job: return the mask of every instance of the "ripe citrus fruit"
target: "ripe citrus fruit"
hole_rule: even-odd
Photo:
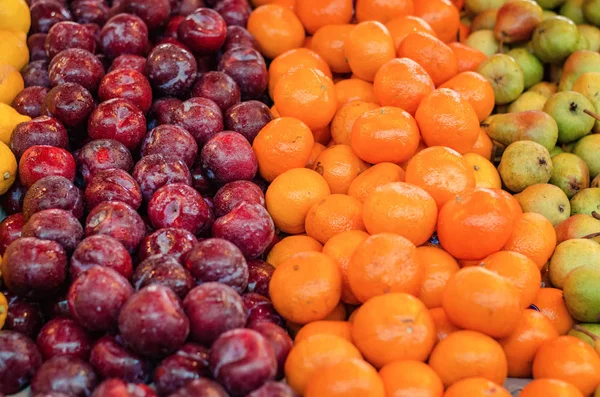
[[[436,330],[438,342],[448,337],[448,335],[460,330],[460,328],[453,324],[448,318],[443,308],[442,307],[438,307],[429,310],[431,316],[434,322]]]
[[[500,176],[495,166],[488,160],[479,154],[473,153],[465,153],[463,156],[464,161],[466,161],[472,169],[475,180],[475,186],[477,187],[495,189],[501,189],[502,185]]]
[[[556,233],[551,223],[542,215],[532,212],[522,213],[516,220],[513,231],[509,239],[503,249],[520,253],[528,257],[534,261],[539,269],[540,269],[547,263],[555,249],[557,240]]]
[[[378,373],[383,381],[387,395],[392,396],[406,397],[410,396],[433,397],[442,397],[444,389],[443,383],[437,374],[426,364],[420,361],[405,360],[401,361],[395,361],[384,366]]]
[[[439,39],[446,43],[456,41],[460,23],[460,15],[458,10],[449,0],[419,0],[414,2],[414,15],[423,19],[432,27]]]
[[[351,73],[350,66],[344,52],[344,44],[346,39],[354,28],[355,25],[347,24],[342,24],[338,25],[326,25],[317,30],[312,39],[311,48],[324,58],[333,73]]]
[[[435,33],[429,24],[422,19],[411,15],[406,15],[393,18],[386,23],[385,24],[386,28],[388,29],[394,41],[394,45],[396,49],[408,34],[419,32],[427,33],[435,36]]]
[[[388,30],[382,23],[375,21],[367,21],[357,24],[349,34],[344,43],[344,52],[353,73],[363,80],[372,82],[379,68],[387,62],[395,58],[396,54],[393,40]]]
[[[373,102],[368,102],[360,100],[354,100],[341,106],[337,111],[331,123],[331,135],[335,144],[351,145],[351,134],[352,128],[356,120],[365,112],[379,108],[379,105]]]
[[[353,14],[353,7],[352,0],[304,0],[295,2],[295,10],[296,14],[306,29],[309,34],[313,34],[320,28],[327,25],[338,24],[345,24],[351,21]]]
[[[285,52],[302,46],[305,39],[305,31],[301,22],[291,9],[282,5],[272,4],[266,4],[255,9],[251,14],[247,23],[247,29],[255,38],[259,44],[262,54],[268,58],[272,59]]]
[[[352,343],[352,338],[351,334],[352,330],[352,323],[345,321],[334,321],[324,320],[322,321],[314,321],[305,325],[299,330],[294,339],[296,345],[305,340],[315,335],[331,335],[340,337]]]
[[[0,65],[0,102],[10,105],[19,92],[24,89],[24,83],[23,79],[21,75],[17,69],[10,65]]]
[[[354,230],[364,230],[364,226],[362,216],[362,204],[356,199],[347,195],[341,194],[333,194],[323,198],[312,206],[308,211],[305,222],[305,226],[307,234],[324,244],[335,235],[345,231]]]
[[[379,187],[392,182],[404,182],[405,171],[399,166],[393,163],[386,162],[382,162],[371,167],[356,177],[352,182],[348,190],[348,195],[356,198],[363,203],[369,196],[373,192]]]
[[[304,48],[297,48],[285,52],[276,57],[271,63],[269,67],[269,81],[268,85],[269,89],[269,95],[273,98],[275,88],[280,78],[287,73],[304,67],[317,69],[330,78],[332,78],[331,70],[323,58],[317,52]]]
[[[533,305],[538,308],[543,315],[550,320],[560,335],[565,335],[572,328],[574,321],[569,312],[564,301],[562,290],[554,288],[541,288],[538,292],[533,302]]]
[[[0,0],[0,30],[9,30],[27,34],[29,31],[31,24],[31,19],[28,5],[25,0]]]
[[[446,390],[445,397],[460,397],[464,396],[475,397],[510,397],[511,395],[505,388],[487,379],[479,377],[470,378],[464,379],[455,383]]]
[[[394,18],[413,14],[414,10],[413,0],[397,0],[393,1],[371,0],[356,0],[356,17],[359,22],[368,21],[378,21],[384,23]]]
[[[374,95],[373,84],[359,79],[343,79],[335,83],[335,87],[338,109],[350,102],[358,100],[369,102],[375,102],[376,100]]]
[[[343,194],[347,193],[350,185],[354,179],[369,167],[367,163],[360,159],[349,145],[334,145],[329,147],[319,155],[313,168],[318,173],[323,176],[330,188],[332,193]]]
[[[16,159],[14,155],[6,143],[0,142],[0,195],[5,194],[15,181],[17,173],[17,163]]]
[[[475,72],[468,71],[458,74],[441,85],[440,88],[448,88],[457,92],[461,98],[468,101],[472,106],[478,117],[479,121],[485,120],[492,112],[495,105],[493,88],[487,79]]]
[[[384,385],[376,370],[369,364],[363,360],[358,358],[350,358],[321,368],[311,376],[307,385],[304,397],[349,397],[353,396],[372,397],[385,397]]]
[[[321,252],[323,248],[322,244],[313,238],[305,235],[298,235],[296,236],[289,236],[284,238],[274,245],[267,256],[266,261],[270,264],[276,267],[294,254],[302,252]]]
[[[537,379],[527,384],[520,393],[520,397],[536,397],[540,396],[551,397],[584,397],[582,393],[573,385],[564,381],[553,379]]]
[[[422,246],[417,248],[417,257],[419,261],[424,268],[424,275],[422,285],[418,297],[429,309],[442,306],[443,293],[447,284],[449,279],[460,269],[455,259],[446,252],[436,247]]]

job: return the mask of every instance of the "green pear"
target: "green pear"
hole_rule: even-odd
[[[556,8],[562,5],[565,1],[566,0],[536,0],[537,3],[545,10],[551,10]]]
[[[570,54],[576,50],[579,38],[579,32],[576,24],[561,15],[543,20],[536,28],[532,37],[532,44],[533,52],[539,60],[545,63],[555,63],[560,62],[567,58]]]
[[[500,8],[507,0],[465,0],[465,8],[469,11],[475,14],[479,14],[487,10]]]
[[[592,323],[582,323],[576,325],[577,329],[575,327],[568,332],[568,335],[577,337],[588,344],[593,347],[595,346],[595,341],[587,334],[590,333],[594,335],[600,339],[600,324]],[[582,329],[586,331],[582,331]]]
[[[595,109],[591,102],[582,94],[574,91],[563,91],[555,94],[547,101],[544,107],[544,111],[552,116],[556,121],[558,125],[558,143],[565,143],[573,142],[590,133],[593,127],[595,122],[594,118],[588,115],[585,111],[594,111]]]
[[[570,201],[571,207],[571,215],[579,214],[583,214],[592,215],[595,213],[600,215],[600,188],[586,188],[577,193]]]
[[[543,108],[548,98],[543,95],[535,92],[531,92],[527,91],[520,95],[515,101],[511,103],[508,109],[509,113],[514,113],[534,110],[541,111]]]
[[[577,25],[581,36],[586,37],[588,41],[588,49],[591,51],[596,51],[596,52],[600,51],[600,29],[594,26],[587,24]]]
[[[590,172],[591,179],[595,177],[600,174],[600,134],[593,134],[584,137],[577,141],[573,149],[573,153],[583,159],[586,163]]]
[[[557,239],[557,243],[572,239],[586,238],[594,241],[600,244],[600,220],[592,216],[584,214],[578,214],[569,217],[555,227]]]
[[[580,93],[587,97],[594,106],[595,110],[592,114],[588,112],[588,115],[596,119],[595,125],[593,131],[595,133],[600,133],[600,121],[597,116],[600,114],[600,73],[594,72],[589,72],[587,73],[583,73],[574,83],[572,90]]]
[[[512,0],[503,5],[497,12],[497,16],[495,25],[493,29],[497,40],[504,43],[514,43],[529,40],[531,37],[535,28],[542,22],[543,14],[542,8],[533,0]]]
[[[561,147],[557,146],[556,146],[549,151],[551,158],[555,158],[553,157],[559,154],[564,153],[565,153],[563,149]]]
[[[599,53],[587,50],[581,50],[575,52],[568,57],[563,66],[563,72],[558,87],[559,91],[565,91],[572,90],[573,85],[582,74],[589,72],[600,72],[600,55]]]
[[[550,183],[560,188],[564,191],[568,198],[571,198],[584,189],[588,189],[590,182],[590,177],[587,165],[583,160],[576,155],[571,153],[563,153],[550,157],[552,158],[553,168],[552,176],[549,182]],[[573,202],[571,202],[571,209],[573,212]]]
[[[483,12],[475,16],[471,24],[471,31],[484,30],[484,29],[489,30],[493,30],[496,23],[496,19],[498,11],[498,9],[491,9]]]
[[[580,34],[579,33],[579,38],[576,47],[576,51],[583,50],[589,50],[589,47],[590,45],[586,37]]]
[[[526,49],[522,48],[514,49],[507,52],[507,55],[511,56],[517,63],[523,72],[525,89],[527,89],[540,82],[541,82],[544,76],[544,66],[537,58]]]
[[[499,49],[499,43],[494,36],[493,30],[485,29],[472,32],[467,38],[464,43],[466,45],[482,52],[488,57],[498,53]]]
[[[557,83],[543,81],[537,84],[536,84],[527,91],[531,92],[535,92],[545,96],[547,98],[549,98],[557,92]]]
[[[481,126],[493,140],[507,146],[519,141],[533,141],[543,146],[548,151],[555,147],[558,135],[558,127],[554,119],[543,111],[527,111],[515,113],[499,114],[493,115],[484,120]]]
[[[600,285],[600,266],[598,261],[595,263],[591,263],[578,267],[568,274],[564,282],[563,295],[567,309],[573,318],[581,322],[588,322],[588,323],[600,321],[600,290],[597,285]]]
[[[592,24],[596,26],[600,26],[600,0],[585,0],[582,8],[585,19]]]
[[[558,15],[556,12],[549,10],[544,9],[543,14],[542,20],[550,19],[550,18],[558,16]]]
[[[569,218],[570,214],[570,203],[568,198],[562,190],[556,186],[549,184],[538,184],[530,186],[518,194],[514,195],[524,212],[534,212],[540,214],[550,221],[555,226]]]
[[[507,104],[517,99],[524,89],[524,77],[523,72],[516,61],[508,55],[504,54],[495,54],[488,58],[479,65],[477,72],[486,78],[492,86],[494,91],[496,104]]]
[[[585,23],[585,19],[583,13],[582,7],[584,0],[566,0],[564,4],[561,7],[559,11],[560,15],[561,15],[572,20],[574,23],[579,24]]]
[[[554,287],[562,289],[565,284],[566,279],[569,273],[579,267],[597,262],[600,267],[600,245],[595,242],[588,239],[571,239],[558,244],[550,260],[548,269],[551,282]]]
[[[508,145],[504,152],[498,168],[499,173],[504,184],[510,191],[517,193],[522,191],[528,187],[536,184],[547,183],[550,179],[552,175],[552,161],[548,149],[538,143],[531,141],[518,141]]]

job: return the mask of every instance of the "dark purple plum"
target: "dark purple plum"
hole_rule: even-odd
[[[83,198],[81,192],[69,179],[59,176],[49,176],[41,179],[34,183],[29,189],[25,195],[23,203],[23,215],[26,220],[30,218],[33,214],[42,210],[54,208],[62,209],[71,212],[76,218],[80,218],[83,214]]]
[[[52,295],[65,282],[67,267],[67,257],[63,248],[56,242],[31,238],[20,238],[9,245],[5,252],[1,266],[4,283],[9,291],[26,298],[42,298]]]
[[[192,274],[198,283],[217,282],[227,285],[233,288],[236,292],[241,293],[246,289],[248,281],[248,267],[245,259],[241,251],[234,245],[228,241],[221,239],[216,239],[210,238],[199,242],[193,246],[191,250],[185,255],[183,262],[185,266]]]
[[[281,382],[268,381],[262,386],[251,393],[246,396],[248,397],[299,397],[288,384]]]
[[[260,53],[256,49],[247,47],[235,47],[224,53],[219,63],[218,70],[224,72],[233,78],[239,86],[242,96],[242,100],[255,99],[261,96],[264,92],[268,83],[268,75],[264,59]]]
[[[45,60],[36,60],[31,62],[24,67],[21,71],[22,76],[24,81],[25,87],[38,86],[46,87],[47,88],[51,88],[52,84],[50,80],[48,69],[48,61],[44,59]]]
[[[100,40],[101,28],[102,25],[100,25],[96,23],[86,23],[82,25],[82,26],[87,29],[89,33],[94,39],[96,43],[96,52],[97,52],[99,45]],[[107,65],[105,61],[106,57],[102,54],[98,53],[97,55],[102,62],[106,69],[110,66],[110,62],[108,61],[109,65]]]
[[[173,118],[173,124],[179,125],[190,133],[201,147],[219,132],[223,130],[223,118],[222,113],[218,105],[210,99],[197,97],[184,101],[182,105],[176,109]]]
[[[102,29],[100,39],[100,46],[104,54],[108,57],[112,59],[124,54],[143,55],[148,42],[148,28],[142,19],[134,15],[126,14],[118,14],[109,19]]]
[[[89,91],[79,84],[68,82],[57,86],[51,89],[47,95],[42,106],[42,114],[54,117],[67,127],[81,127],[86,123],[95,106],[93,98]]]
[[[16,240],[22,236],[22,229],[26,222],[22,214],[20,213],[16,213],[5,218],[0,224],[0,255],[4,255],[5,250],[12,242]]]
[[[186,297],[183,303],[185,310],[190,322],[191,336],[193,340],[206,346],[210,346],[221,334],[229,330],[244,327],[247,316],[246,309],[240,295],[232,288],[224,284],[210,282],[198,286],[191,290]]]
[[[218,62],[216,54],[210,54],[206,55],[197,55],[196,60],[198,67],[198,77],[205,73],[211,72],[216,70]]]
[[[118,69],[107,74],[101,81],[98,93],[100,100],[105,101],[115,98],[121,98],[129,100],[133,103],[145,114],[149,111],[152,104],[152,89],[148,80],[142,73],[134,70],[122,69]]]
[[[131,207],[123,202],[113,201],[104,201],[97,206],[87,215],[85,230],[87,236],[99,234],[106,234],[120,241],[127,250],[131,253],[135,252],[138,245],[146,233],[146,227],[144,222],[140,215]]]
[[[207,397],[229,397],[229,396],[223,387],[217,383],[211,380],[204,378],[200,378],[191,381],[184,386],[173,393],[170,394],[169,397],[186,397],[190,396]]]
[[[71,316],[81,325],[91,331],[110,331],[116,329],[119,312],[124,303],[134,291],[127,279],[114,270],[105,266],[95,266],[81,274],[74,280],[69,289],[68,296],[68,303]]]
[[[171,227],[181,228],[196,234],[201,230],[209,217],[210,213],[210,209],[202,198],[202,196],[191,187],[187,185],[178,183],[163,186],[155,192],[148,204],[148,215],[153,226],[157,229]]]
[[[168,38],[177,39],[178,33],[178,28],[180,24],[185,18],[187,16],[176,14],[170,18],[165,27],[162,33],[162,38]]]
[[[138,265],[133,275],[132,282],[137,291],[149,285],[157,284],[165,286],[171,289],[182,299],[184,298],[194,285],[194,279],[190,273],[180,264],[176,258],[167,254],[158,254],[147,258]]]
[[[31,26],[30,33],[47,33],[54,24],[64,21],[71,21],[72,17],[69,11],[61,2],[53,0],[38,0],[30,7],[31,21]]]
[[[277,363],[275,353],[269,341],[258,332],[250,329],[235,329],[221,335],[212,346],[209,361],[213,377],[229,391],[233,396],[244,396],[260,387],[266,382],[274,379],[277,372]]]
[[[195,53],[204,54],[215,52],[219,50],[225,41],[227,24],[218,12],[207,8],[198,8],[184,19],[180,24],[178,28],[178,39],[187,46]]]
[[[31,383],[31,390],[34,396],[35,394],[55,392],[64,393],[73,397],[85,397],[90,396],[98,382],[98,378],[90,364],[78,358],[66,356],[56,356],[42,364],[42,365],[34,376]]]
[[[193,167],[190,171],[192,176],[192,185],[194,189],[201,193],[206,195],[214,193],[215,188],[211,181],[206,174],[201,165],[201,164],[198,158]]]
[[[133,103],[127,99],[115,98],[101,103],[91,114],[88,125],[88,134],[91,139],[114,139],[124,144],[128,149],[132,150],[138,147],[146,133],[146,120],[142,111]]]
[[[0,205],[6,213],[8,215],[12,215],[23,211],[23,202],[27,189],[18,179],[15,182],[4,195],[0,196]]]
[[[170,395],[179,389],[189,384],[193,380],[210,377],[209,364],[208,365],[209,350],[203,346],[192,343],[187,343],[175,353],[163,359],[154,371],[154,383],[157,390],[161,396],[165,396]]]
[[[229,76],[223,72],[213,71],[201,75],[193,86],[191,93],[191,97],[201,97],[209,99],[216,103],[223,113],[232,106],[240,102],[241,98],[241,94],[236,82]]]
[[[94,266],[106,267],[116,271],[128,280],[132,274],[132,259],[125,247],[117,240],[107,235],[99,234],[84,239],[76,248],[71,258],[70,265],[70,273],[71,279],[75,279],[81,274]]]
[[[129,0],[128,5],[128,11],[133,14],[136,15],[142,19],[150,30],[158,28],[166,23],[171,13],[171,9],[169,0]]]
[[[138,259],[142,261],[150,256],[162,254],[167,254],[178,260],[183,255],[187,253],[197,241],[196,237],[190,232],[184,229],[172,228],[164,228],[156,231],[144,238],[140,244],[138,252]]]
[[[192,181],[190,172],[184,161],[180,158],[173,155],[163,154],[151,154],[142,158],[136,165],[133,172],[133,176],[141,188],[141,193],[145,201],[148,202],[157,190],[163,186],[175,183],[190,185]]]
[[[107,336],[99,339],[93,346],[90,353],[89,361],[100,376],[105,379],[112,378],[116,378],[121,379],[127,382],[144,383],[148,381],[150,377],[152,369],[151,363],[132,351],[123,346],[113,337]]]
[[[182,97],[190,90],[196,78],[197,66],[195,58],[189,51],[174,44],[165,43],[158,45],[152,50],[148,56],[146,64],[146,73],[154,89],[160,94],[166,96]]]
[[[285,323],[276,311],[269,298],[266,297],[257,293],[245,293],[242,298],[248,311],[248,320],[246,326],[252,328],[256,323],[267,321],[283,327]]]
[[[98,386],[93,392],[92,397],[156,397],[156,393],[148,386],[144,384],[126,383],[120,379],[107,379]]]
[[[222,16],[228,26],[240,26],[245,27],[251,12],[252,11],[247,1],[245,0],[222,0],[216,4],[214,9]]]
[[[49,90],[47,87],[37,86],[29,86],[20,92],[14,99],[11,106],[21,114],[34,118],[41,116],[40,115],[43,102]]]
[[[237,26],[233,25],[227,27],[226,39],[222,49],[223,52],[227,52],[231,49],[240,47],[253,48],[259,51],[259,46],[257,41],[252,34],[248,32],[245,28],[241,26]]]
[[[17,332],[4,330],[0,332],[0,391],[9,395],[14,394],[18,392],[28,385],[31,379],[42,363],[42,357],[35,343],[29,337]]]
[[[214,197],[214,202],[215,216],[220,217],[229,213],[235,206],[241,202],[245,202],[265,206],[265,196],[261,189],[255,184],[249,181],[241,180],[228,183],[218,190]]]
[[[55,56],[50,63],[49,68],[49,72],[50,80],[54,86],[66,83],[75,83],[79,84],[90,92],[96,92],[101,80],[104,76],[104,68],[100,60],[92,52],[77,48],[73,48],[62,51]]]
[[[151,108],[151,114],[156,120],[159,125],[168,124],[173,124],[175,111],[182,106],[183,102],[176,98],[164,97],[166,98],[161,98],[155,101],[154,102]]]
[[[270,298],[269,289],[269,284],[273,273],[275,269],[273,266],[264,261],[256,259],[248,261],[249,277],[247,290],[250,292],[254,292]]]
[[[49,176],[62,176],[72,181],[75,179],[76,166],[75,161],[72,155],[66,150],[62,148],[45,145],[36,145],[30,147],[24,152],[19,161],[19,179],[25,186],[29,187],[42,178]]]
[[[79,152],[76,159],[78,168],[86,182],[90,179],[93,174],[101,170],[111,169],[120,169],[128,172],[132,170],[133,166],[133,160],[131,154],[125,145],[120,142],[113,139],[97,139],[86,144]]]
[[[181,347],[187,339],[190,328],[190,324],[183,310],[181,302],[177,296],[170,288],[159,285],[151,285],[131,295],[123,307],[119,316],[119,331],[125,342],[139,353],[145,356],[155,358],[162,358],[172,353]]]
[[[67,253],[72,253],[76,246],[80,243],[84,236],[84,232],[80,222],[70,212],[60,209],[48,209],[36,213],[32,215],[22,229],[22,237],[34,237],[43,240],[48,240],[53,241],[61,245]]]
[[[256,174],[258,168],[256,156],[248,140],[238,133],[230,131],[225,131],[217,134],[208,141],[201,150],[201,164],[207,175],[211,180],[218,184],[224,184],[240,180],[252,180]]]
[[[211,5],[205,0],[181,0],[181,3],[179,9],[179,14],[182,15],[186,16],[190,14],[199,8],[204,7],[207,5]]]
[[[85,198],[88,209],[92,209],[102,202],[107,201],[121,201],[136,209],[141,205],[142,199],[142,192],[136,180],[128,173],[121,169],[114,168],[96,171],[88,182],[85,192]]]
[[[12,330],[16,332],[19,332],[31,338],[35,338],[38,334],[44,323],[44,318],[41,309],[36,303],[30,302],[17,296],[7,296],[8,300],[8,311],[6,321],[4,327],[7,330]]]
[[[173,125],[166,124],[160,125],[149,132],[145,137],[141,145],[140,152],[142,156],[146,156],[154,154],[173,155],[182,160],[188,167],[192,166],[197,155],[198,151],[198,146],[192,135],[188,131],[181,127]]]
[[[184,44],[175,38],[169,37],[162,37],[156,44],[156,46],[163,44],[171,44],[183,49],[191,53],[191,50]]]
[[[114,59],[108,71],[109,73],[113,71],[120,70],[134,70],[142,74],[146,73],[145,72],[146,58],[138,55],[128,54],[123,54]]]
[[[70,313],[66,295],[66,291],[63,295],[62,288],[60,293],[49,298],[44,300],[41,304],[44,315],[47,318],[70,317]]]
[[[11,135],[10,142],[10,147],[17,158],[20,158],[26,150],[34,146],[40,145],[53,146],[65,149],[68,147],[68,137],[66,129],[59,121],[54,118],[46,116],[40,116],[29,121],[18,124]]]
[[[30,61],[49,60],[45,49],[45,45],[47,34],[45,33],[34,33],[27,39],[27,43],[30,55]]]
[[[61,355],[87,360],[91,349],[92,341],[84,329],[70,318],[55,318],[46,323],[40,331],[37,337],[37,345],[44,359],[47,360],[53,357]]]
[[[71,7],[74,19],[80,24],[91,23],[97,24],[101,26],[105,24],[108,16],[108,8],[104,2],[95,0],[82,0],[71,4]]]
[[[253,100],[251,101],[243,102],[233,106],[227,110],[224,117],[225,129],[241,133],[251,144],[261,129],[274,119],[269,107],[259,101]]]
[[[75,48],[86,50],[93,54],[96,49],[96,41],[93,35],[87,27],[78,23],[67,21],[56,23],[50,30],[47,35],[45,43],[45,49],[48,59],[52,60],[57,54],[64,50]]]
[[[284,365],[288,355],[293,346],[293,342],[288,333],[281,327],[271,322],[263,321],[252,325],[250,328],[258,332],[270,342],[277,360],[277,374],[276,378],[279,379],[283,378],[284,374]]]

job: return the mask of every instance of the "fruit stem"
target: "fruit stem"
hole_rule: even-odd
[[[594,334],[593,333],[577,324],[576,323],[573,327],[573,329],[584,334],[589,337],[595,342],[598,340],[598,336]]]
[[[587,109],[585,109],[584,112],[585,113],[592,117],[598,121],[600,121],[600,115],[597,114]]]
[[[596,219],[600,220],[600,213],[596,212],[597,211],[592,211],[591,215]]]
[[[585,236],[581,238],[586,239],[592,239],[598,237],[600,237],[600,232],[596,232],[598,233],[593,233]]]

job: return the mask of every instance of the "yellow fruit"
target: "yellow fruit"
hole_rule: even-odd
[[[17,69],[10,65],[0,65],[0,102],[10,105],[19,92],[24,89],[24,83],[23,79],[21,75]]]
[[[10,106],[4,103],[0,103],[0,141],[8,145],[10,141],[10,138],[14,129],[19,123],[31,120],[31,118],[27,116],[19,114],[17,111]]]
[[[465,153],[462,158],[473,168],[476,182],[476,187],[486,188],[501,189],[502,185],[500,176],[495,166],[489,161],[481,155],[474,153]]]
[[[11,187],[14,182],[16,178],[17,168],[17,162],[15,156],[7,145],[3,143],[0,143],[0,195],[4,194]]]
[[[0,329],[2,329],[5,323],[5,321],[7,317],[8,307],[8,303],[6,298],[1,292],[0,294]]]
[[[27,34],[30,28],[31,22],[30,14],[28,6],[25,0],[0,0],[0,29],[3,30],[18,31]]]
[[[14,32],[7,30],[0,30],[0,64],[8,64],[13,66],[19,71],[29,62],[29,51],[27,46],[25,33],[19,32]]]

